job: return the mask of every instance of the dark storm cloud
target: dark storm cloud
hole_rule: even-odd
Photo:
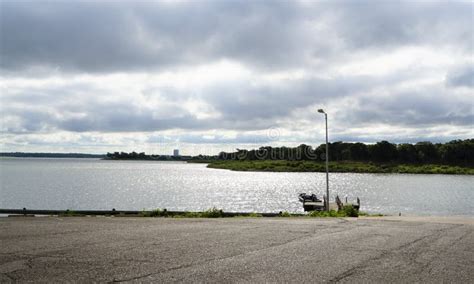
[[[284,1],[195,1],[171,3],[145,2],[101,2],[31,1],[19,2],[1,1],[1,69],[10,72],[41,66],[74,72],[107,72],[158,69],[214,61],[225,57],[264,69],[292,67],[336,60],[343,54],[366,48],[393,48],[406,44],[429,44],[461,46],[468,52],[472,50],[472,4],[459,2],[418,4],[411,1],[398,2],[392,1],[377,4],[373,1],[304,3]]]
[[[295,46],[302,35],[292,23],[296,21],[296,7],[284,2],[267,3],[209,2],[193,1],[185,3],[168,3],[146,2],[133,3],[105,2],[100,3],[86,2],[2,2],[2,25],[1,67],[9,71],[43,65],[64,70],[93,72],[97,71],[146,70],[152,68],[170,67],[181,64],[191,64],[216,60],[222,57],[242,57],[251,60],[263,57],[276,62],[282,61]]]

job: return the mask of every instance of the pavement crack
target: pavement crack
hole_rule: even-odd
[[[390,250],[384,250],[378,255],[365,261],[361,264],[357,265],[330,279],[329,282],[338,282],[344,279],[352,276],[358,273],[358,271],[362,270],[368,267],[375,261],[381,260],[389,255],[393,254],[393,251],[398,252],[416,244],[428,238],[433,237],[430,233],[429,235],[425,235],[395,248]],[[410,258],[413,263],[414,259]]]
[[[8,273],[0,273],[2,275],[3,275],[10,280],[14,282],[15,282],[17,281],[15,277],[12,276]]]

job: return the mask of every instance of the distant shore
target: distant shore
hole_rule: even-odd
[[[38,153],[16,152],[0,152],[0,157],[15,158],[94,158],[98,159],[107,157],[103,154],[95,154],[73,153],[44,153],[36,152]]]
[[[417,174],[447,174],[474,175],[474,167],[465,167],[452,165],[430,164],[403,164],[389,163],[379,164],[371,162],[354,162],[345,161],[341,162],[329,162],[329,172],[350,173],[394,173]],[[273,172],[325,172],[325,162],[303,161],[269,160],[260,160],[250,161],[246,160],[244,161],[210,161],[207,167],[217,169],[226,169],[236,171],[250,171]]]
[[[223,169],[235,171],[276,172],[326,172],[325,163],[322,161],[311,161],[301,160],[297,161],[285,160],[220,160],[213,157],[201,157],[177,156],[179,157],[167,156],[146,157],[110,158],[105,155],[66,153],[68,154],[56,153],[0,153],[0,157],[5,158],[92,158],[113,161],[122,161],[126,160],[137,161],[150,161],[165,162],[167,161],[208,164],[207,167],[214,169]],[[334,161],[329,163],[329,171],[336,173],[373,173],[428,174],[463,175],[474,175],[474,166],[469,164],[465,165],[444,164],[404,163],[388,162],[384,163],[380,163],[368,161]]]

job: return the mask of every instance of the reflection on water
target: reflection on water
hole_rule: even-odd
[[[19,159],[5,158],[0,160],[0,208],[63,209],[109,209],[136,210],[158,208],[166,208],[170,210],[202,210],[214,207],[221,208],[227,211],[239,211],[276,212],[280,211],[301,212],[302,208],[296,195],[301,192],[321,194],[325,193],[325,173],[286,173],[234,172],[226,170],[209,169],[203,164],[189,164],[178,162],[108,161],[90,159]],[[343,198],[347,195],[351,200],[360,197],[363,211],[393,214],[404,213],[420,215],[474,215],[474,176],[385,174],[362,174],[334,173],[330,176],[330,190],[333,198],[336,194]]]

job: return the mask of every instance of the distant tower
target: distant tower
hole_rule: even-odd
[[[173,151],[173,155],[174,157],[178,157],[179,155],[179,149],[174,149]]]

